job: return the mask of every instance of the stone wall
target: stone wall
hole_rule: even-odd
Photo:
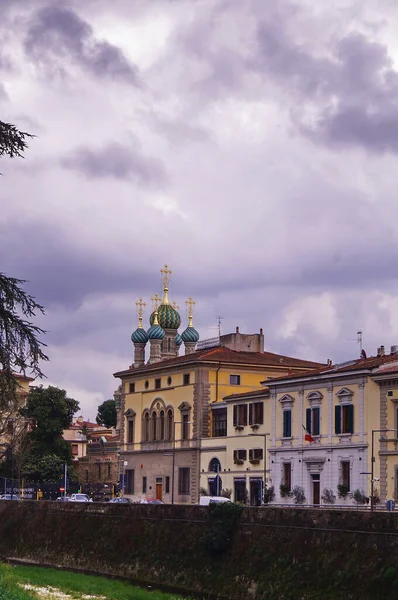
[[[229,541],[227,552],[209,553],[207,540],[212,539],[212,547],[216,549],[222,527],[215,522],[208,507],[157,505],[61,504],[49,502],[0,502],[0,559],[15,559],[124,577],[159,585],[168,585],[187,591],[201,592],[225,599],[323,599],[338,600],[398,597],[398,515],[388,512],[317,510],[269,507],[243,510],[239,523]]]

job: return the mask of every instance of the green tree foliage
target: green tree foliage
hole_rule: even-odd
[[[39,312],[44,313],[43,307],[36,302],[34,298],[23,290],[23,285],[25,281],[13,278],[0,273],[0,435],[4,433],[5,427],[10,417],[15,415],[21,396],[18,392],[18,383],[14,376],[14,371],[25,373],[38,377],[43,376],[39,365],[41,360],[49,360],[43,351],[44,344],[37,339],[45,332],[30,321]],[[20,130],[15,125],[0,121],[0,157],[7,156],[11,158],[22,157],[27,145],[27,139],[34,136]]]
[[[0,157],[5,155],[11,158],[18,157],[23,157],[24,152],[27,147],[27,139],[35,137],[27,132],[23,132],[17,129],[17,127],[11,124],[0,121]]]
[[[45,332],[39,327],[33,324],[30,319],[38,312],[44,313],[43,307],[36,302],[34,298],[25,292],[22,287],[25,281],[5,276],[0,272],[0,434],[4,432],[5,426],[11,415],[15,414],[20,396],[18,392],[18,383],[14,376],[14,372],[20,372],[37,377],[43,376],[40,366],[40,361],[45,361],[49,358],[43,352],[44,343],[39,340],[39,336]]]
[[[48,472],[52,473],[57,468],[53,466],[54,461],[48,457],[58,457],[62,463],[66,462],[70,464],[72,460],[71,447],[63,438],[63,431],[71,426],[74,414],[79,410],[79,402],[68,397],[66,391],[52,386],[45,388],[41,386],[30,390],[25,407],[20,412],[22,416],[33,420],[34,424],[32,431],[27,434],[32,443],[29,464],[24,470],[27,475],[35,473],[35,479],[44,479]],[[44,468],[50,460],[50,467]]]
[[[117,419],[115,400],[110,399],[103,402],[98,408],[98,413],[96,419],[97,424],[106,426],[107,427],[116,427]]]
[[[53,454],[49,454],[42,457],[35,461],[30,461],[25,465],[24,472],[25,477],[27,477],[32,480],[39,480],[48,483],[57,483],[63,478],[64,470],[64,460],[58,456]]]

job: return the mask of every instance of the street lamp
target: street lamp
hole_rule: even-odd
[[[266,466],[267,450],[267,438],[270,434],[269,432],[267,433],[254,433],[248,434],[248,437],[263,437],[264,439],[264,474],[263,483],[262,496],[261,503],[264,503],[264,495],[266,483],[266,476],[267,470]]]
[[[378,430],[372,430],[371,454],[371,512],[373,512],[374,508],[374,468],[375,459],[374,452],[374,434],[377,433],[382,433],[393,432],[397,433],[397,429],[380,429]]]
[[[176,425],[191,425],[192,423],[193,422],[186,421],[182,421],[178,422],[174,421],[173,426],[173,436],[172,457],[172,494],[171,503],[174,504],[174,492],[175,470],[175,456],[176,450],[175,446],[176,438]]]

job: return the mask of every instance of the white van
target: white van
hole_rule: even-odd
[[[212,503],[221,503],[230,502],[232,501],[228,498],[219,496],[202,496],[200,499],[200,503],[199,501],[200,506],[207,506]]]

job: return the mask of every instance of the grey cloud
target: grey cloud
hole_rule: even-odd
[[[32,21],[29,25],[24,44],[27,55],[38,64],[44,64],[54,71],[65,73],[65,59],[69,58],[96,77],[104,77],[131,83],[137,84],[137,68],[130,63],[120,49],[106,41],[96,40],[91,26],[70,9],[53,6],[48,6],[37,11]]]
[[[82,147],[77,149],[69,156],[61,160],[61,165],[66,168],[75,170],[90,178],[97,178],[112,177],[118,179],[132,180],[144,184],[151,185],[149,184],[161,185],[166,183],[167,179],[166,172],[161,162],[153,158],[145,156],[127,147],[117,143],[113,143],[97,150]]]
[[[292,115],[302,132],[313,140],[318,141],[362,146],[372,151],[398,151],[398,72],[394,70],[386,47],[381,44],[369,41],[364,35],[357,33],[347,35],[331,48],[333,57],[321,58],[313,55],[305,44],[298,45],[282,30],[275,28],[275,24],[269,22],[260,24],[258,31],[260,53],[251,65],[255,68],[271,75],[293,94],[299,95],[301,102],[316,103],[319,117],[311,126],[306,125],[301,118],[305,104],[292,110]]]

